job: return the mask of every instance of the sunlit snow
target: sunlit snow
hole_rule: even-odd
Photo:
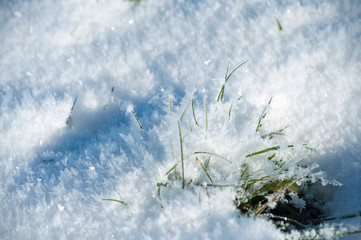
[[[341,187],[329,188],[319,194],[325,199],[328,218],[360,213],[361,209],[361,26],[361,2],[357,0],[333,1],[288,0],[266,1],[246,0],[240,1],[218,0],[159,0],[121,1],[110,0],[24,1],[0,1],[0,239],[283,239],[286,235],[264,218],[241,216],[234,203],[235,193],[233,188],[209,188],[209,194],[201,186],[183,189],[179,181],[161,191],[161,200],[158,195],[157,183],[168,181],[167,171],[180,161],[180,148],[177,121],[185,112],[181,122],[185,155],[196,151],[211,152],[230,160],[232,164],[221,158],[212,158],[209,173],[213,180],[229,183],[235,180],[246,155],[274,145],[272,141],[262,141],[256,132],[257,122],[270,97],[272,102],[262,123],[262,135],[287,127],[280,147],[286,159],[290,154],[286,144],[308,145],[317,150],[306,163],[319,165],[318,173],[323,179],[341,183]],[[186,179],[198,178],[204,187],[209,180],[193,156],[185,162]],[[339,230],[352,231],[360,230],[361,220],[357,217],[336,223]],[[225,86],[224,101],[216,103],[228,65],[230,71],[248,59],[246,64],[233,73]],[[319,231],[325,236],[331,236],[335,228],[330,222]],[[253,162],[251,168],[269,170],[261,162]],[[293,158],[300,159],[304,156],[302,148]],[[126,204],[101,199],[119,199]],[[359,234],[344,237],[358,239]],[[305,203],[296,198],[300,208]],[[299,233],[294,232],[293,237],[297,239]]]

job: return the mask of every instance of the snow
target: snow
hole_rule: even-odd
[[[138,3],[107,0],[49,1],[41,0],[19,1],[0,1],[0,239],[240,239],[282,239],[286,236],[270,222],[262,218],[240,216],[234,204],[235,193],[233,188],[209,188],[210,197],[200,185],[183,190],[180,182],[175,181],[169,187],[162,187],[159,200],[157,183],[169,180],[165,173],[180,160],[179,139],[177,121],[193,96],[196,125],[190,105],[181,122],[185,154],[200,151],[214,152],[230,160],[232,164],[216,157],[211,159],[209,173],[216,181],[233,182],[241,168],[245,155],[274,145],[273,141],[263,141],[255,131],[258,119],[269,99],[273,97],[261,130],[267,133],[287,127],[281,147],[284,157],[291,156],[286,144],[301,145],[306,143],[317,151],[307,163],[318,164],[324,178],[341,182],[342,186],[324,193],[329,216],[342,216],[360,212],[361,130],[361,108],[359,101],[361,94],[361,7],[359,1],[305,1],[241,1],[209,0],[196,1],[176,0],[143,0]],[[193,156],[185,160],[185,174],[188,179],[198,177],[201,183],[210,182]],[[249,61],[233,74],[226,84],[223,103],[216,102],[229,63],[229,72],[245,60]],[[342,225],[344,229],[359,230],[360,218],[354,218]],[[253,169],[267,169],[262,161],[252,164]],[[327,225],[322,231],[328,237],[332,232],[332,225]],[[128,204],[100,200],[106,198],[119,199]],[[304,151],[292,156],[295,161],[304,157]],[[141,131],[131,111],[133,110],[143,127]],[[72,126],[65,124],[70,114]],[[281,32],[278,27],[277,19],[283,27]],[[76,96],[78,100],[69,114]],[[207,102],[207,119],[204,111]]]

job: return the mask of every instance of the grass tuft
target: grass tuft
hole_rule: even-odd
[[[313,187],[315,183],[321,180],[318,173],[310,173],[318,167],[300,165],[299,163],[308,157],[301,158],[296,151],[301,148],[294,148],[294,144],[288,144],[286,148],[293,148],[286,155],[281,153],[286,149],[280,147],[282,144],[276,144],[272,146],[249,154],[236,160],[234,164],[228,159],[215,153],[204,151],[197,151],[185,154],[183,147],[185,136],[187,134],[194,134],[199,131],[191,128],[190,120],[186,119],[190,130],[183,136],[181,130],[181,121],[191,103],[194,122],[199,126],[195,113],[196,103],[192,97],[187,104],[181,116],[177,122],[178,126],[180,149],[180,161],[173,165],[166,173],[168,179],[166,183],[158,183],[158,195],[160,200],[160,186],[170,186],[171,181],[181,181],[169,175],[173,172],[177,174],[176,168],[181,164],[182,170],[182,189],[193,189],[194,186],[202,187],[208,194],[208,187],[219,188],[230,187],[234,189],[236,193],[234,199],[235,207],[239,210],[241,214],[250,215],[258,215],[266,217],[270,220],[283,231],[290,232],[293,230],[310,229],[314,229],[313,224],[319,224],[329,219],[323,217],[321,205],[314,196],[310,196],[306,191]],[[201,182],[197,177],[185,179],[185,169],[184,162],[187,158],[195,156],[196,165],[200,165],[203,171],[207,177],[205,182]],[[227,179],[227,173],[215,174],[218,178],[210,175],[210,169],[214,172],[215,168],[222,164],[209,164],[212,156],[212,163],[219,158],[233,165],[224,169],[232,169],[232,176],[234,171],[237,171],[238,180],[233,177]],[[232,108],[236,100],[223,103],[225,86],[228,80],[237,69],[247,62],[247,61],[239,65],[229,74],[229,63],[226,72],[225,81],[218,95],[217,102],[222,102],[223,107],[229,106],[228,117],[230,119],[232,112]],[[257,122],[256,132],[260,132],[268,110],[272,101],[272,96],[264,108]],[[283,136],[287,126],[279,130],[263,135],[259,135],[261,143],[265,142],[261,139],[278,139],[277,137]],[[207,135],[208,128],[207,105],[206,97],[204,97],[205,119],[205,134]],[[315,150],[303,144],[306,156]],[[252,163],[257,161],[265,162],[267,167],[263,167]],[[305,207],[301,208],[295,204],[298,202],[305,202]],[[240,170],[234,170],[239,168],[238,164],[242,164]],[[294,159],[291,154],[296,154]],[[241,96],[238,101],[243,97]]]

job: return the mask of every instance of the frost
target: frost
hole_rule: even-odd
[[[109,239],[239,239],[239,235],[247,239],[283,239],[286,235],[265,219],[241,216],[234,203],[236,196],[248,198],[244,185],[237,190],[229,186],[247,182],[239,177],[244,170],[253,179],[271,176],[269,181],[286,180],[293,176],[303,176],[315,163],[320,167],[305,179],[297,181],[297,186],[322,200],[329,218],[347,216],[360,212],[361,156],[360,137],[361,53],[360,15],[357,1],[273,1],[266,4],[261,1],[246,0],[241,2],[221,0],[187,1],[151,0],[135,1],[84,0],[54,1],[0,1],[0,206],[0,239]],[[329,237],[334,233],[357,231],[360,225],[357,218],[351,218],[343,225],[338,224],[341,218],[308,233],[292,232],[296,239],[306,234]],[[186,189],[180,189],[181,165],[166,173],[181,160],[177,121],[184,114],[181,124],[183,136]],[[229,71],[247,59],[247,63],[236,71],[225,87],[223,102],[215,103],[229,63]],[[259,131],[255,132],[260,115],[272,96],[272,101]],[[305,202],[295,197],[289,201],[303,210]],[[265,149],[272,149],[251,159],[245,156]],[[104,201],[100,199],[117,199],[126,203]],[[275,17],[283,24],[280,32]],[[257,189],[263,185],[259,182],[251,186]],[[310,182],[314,184],[313,188],[306,185]],[[213,187],[221,183],[227,186]]]

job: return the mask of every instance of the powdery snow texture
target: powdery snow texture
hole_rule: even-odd
[[[268,132],[289,126],[285,132],[285,142],[298,144],[307,143],[318,151],[309,163],[318,163],[329,179],[335,179],[343,184],[332,196],[328,206],[330,216],[340,216],[361,211],[360,173],[361,169],[361,107],[359,100],[361,93],[361,7],[359,1],[303,1],[143,0],[139,3],[106,0],[30,1],[0,1],[0,239],[241,239],[281,239],[285,237],[272,223],[260,218],[241,217],[233,202],[236,193],[231,188],[213,189],[209,198],[202,188],[182,190],[180,185],[161,189],[161,202],[157,193],[157,183],[166,180],[165,174],[180,158],[177,121],[194,93],[195,114],[200,126],[196,126],[190,109],[184,114],[195,132],[185,142],[185,151],[211,151],[236,161],[254,150],[263,149],[255,140],[257,120],[272,95],[273,100],[261,131]],[[229,62],[231,69],[246,60],[250,60],[231,76],[225,88],[224,105],[215,104]],[[215,179],[221,179],[229,171],[237,175],[237,169],[227,169],[227,163],[219,160],[211,164],[222,170],[210,172]],[[204,181],[209,180],[191,158],[186,164],[188,177],[197,176]],[[204,99],[208,102],[209,117],[208,134],[205,129]],[[76,96],[77,100],[71,115],[71,128],[65,124]],[[100,200],[104,198],[120,199],[128,205]],[[130,110],[134,111],[145,130],[140,129]],[[349,223],[350,228],[361,225],[358,218]],[[182,123],[183,133],[189,132],[187,121]],[[233,101],[232,114],[228,120],[228,109]],[[173,110],[170,114],[169,99],[172,95]],[[282,31],[278,27],[276,19],[281,23]]]

